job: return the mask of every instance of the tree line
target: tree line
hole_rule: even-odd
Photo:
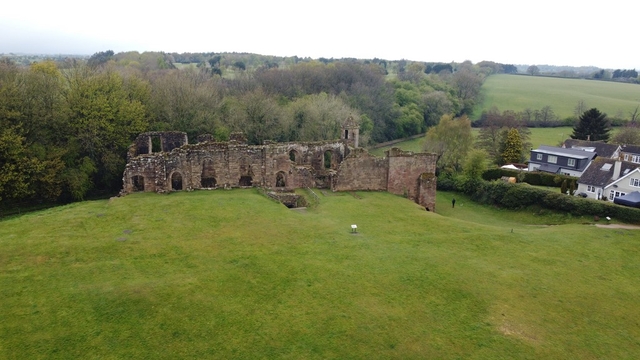
[[[419,62],[345,59],[322,62],[309,59],[264,57],[253,54],[198,54],[199,66],[178,68],[174,54],[103,51],[87,59],[71,58],[63,60],[34,62],[27,66],[3,58],[0,63],[0,201],[72,201],[102,194],[113,194],[119,190],[128,146],[139,133],[146,131],[176,130],[186,132],[193,141],[198,134],[211,133],[217,140],[226,141],[232,131],[245,131],[251,144],[261,144],[264,140],[287,141],[311,141],[339,138],[340,123],[350,115],[360,122],[363,145],[371,144],[422,133],[439,122],[443,115],[462,116],[470,111],[478,100],[480,87],[485,77],[494,71],[491,67],[471,63],[453,64],[437,73],[427,73],[427,64]],[[191,53],[180,60],[190,61],[195,59]]]

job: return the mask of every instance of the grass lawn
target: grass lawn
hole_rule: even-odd
[[[508,110],[522,111],[526,108],[539,109],[549,105],[557,115],[561,118],[573,116],[575,107],[580,100],[584,100],[588,108],[595,107],[612,117],[628,118],[630,113],[640,104],[640,86],[634,84],[578,79],[556,78],[536,76],[525,76],[501,74],[489,76],[485,81],[482,88],[483,101],[474,112],[472,119],[478,118],[483,111],[495,106],[501,111]]]
[[[640,358],[640,308],[636,305],[640,294],[640,231],[596,228],[546,214],[533,216],[476,206],[459,196],[455,209],[450,209],[451,193],[438,193],[437,213],[427,212],[415,203],[387,193],[370,192],[321,194],[319,204],[304,211],[292,211],[252,190],[178,192],[170,195],[136,194],[108,201],[83,202],[24,215],[0,223],[0,358],[399,358],[531,359],[546,358]],[[358,224],[359,234],[350,234],[350,224]]]

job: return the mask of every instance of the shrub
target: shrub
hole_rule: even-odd
[[[514,184],[501,181],[481,181],[471,196],[474,201],[485,204],[497,205],[512,209],[524,208],[532,205],[538,205],[545,209],[569,213],[576,216],[595,216],[604,217],[608,216],[625,222],[640,223],[640,209],[622,206],[612,203],[568,195],[536,188],[525,184]],[[462,191],[457,186],[465,180],[456,181],[450,178],[446,180],[453,187],[448,189]]]

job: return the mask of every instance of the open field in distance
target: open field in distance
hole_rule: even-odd
[[[531,133],[530,142],[533,148],[537,148],[541,145],[558,146],[565,140],[569,138],[573,131],[573,127],[557,127],[553,128],[530,128]],[[390,146],[383,147],[369,150],[371,153],[377,156],[384,156],[384,152],[392,147],[396,147],[406,151],[422,152],[425,140],[424,136],[419,138],[403,141]],[[479,128],[473,128],[472,131],[475,137],[479,133]],[[611,132],[612,137],[616,132],[621,130],[621,128],[613,128]]]
[[[498,74],[490,76],[485,80],[481,90],[483,101],[474,112],[472,119],[477,119],[483,111],[495,106],[501,111],[508,110],[520,111],[529,108],[535,110],[548,105],[552,108],[556,115],[562,118],[573,116],[575,107],[580,100],[584,100],[588,108],[596,107],[611,117],[617,117],[628,118],[630,112],[640,105],[640,85],[603,81],[535,76]]]

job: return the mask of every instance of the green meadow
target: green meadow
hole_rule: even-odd
[[[508,110],[521,111],[527,108],[534,110],[550,106],[558,117],[563,118],[574,116],[574,110],[577,104],[582,99],[589,108],[595,107],[612,117],[629,118],[629,113],[635,110],[640,104],[640,85],[615,82],[535,76],[513,75],[500,74],[487,77],[481,89],[482,102],[474,112],[473,119],[478,118],[483,110],[487,110],[495,106],[501,111]]]
[[[573,127],[567,127],[543,128],[529,128],[531,133],[529,141],[534,149],[541,145],[558,146],[565,140],[569,138],[573,131]],[[390,146],[383,147],[369,150],[371,153],[377,156],[384,156],[384,151],[388,150],[393,147],[396,147],[406,151],[422,152],[425,140],[424,136],[419,138],[403,141]],[[479,128],[473,128],[472,131],[474,136],[478,136]],[[614,128],[611,133],[612,137],[620,129],[618,128]]]
[[[492,359],[583,358],[630,359],[640,357],[640,309],[637,305],[640,294],[640,231],[594,227],[590,220],[552,213],[504,211],[471,203],[464,197],[440,191],[435,214],[403,198],[382,192],[324,193],[312,208],[292,211],[251,189],[184,192],[167,195],[140,193],[110,200],[83,202],[27,214],[0,222],[0,358],[105,358],[309,358],[441,358]],[[358,233],[351,233],[350,224],[358,224]],[[457,198],[456,207],[451,209],[451,198]]]

